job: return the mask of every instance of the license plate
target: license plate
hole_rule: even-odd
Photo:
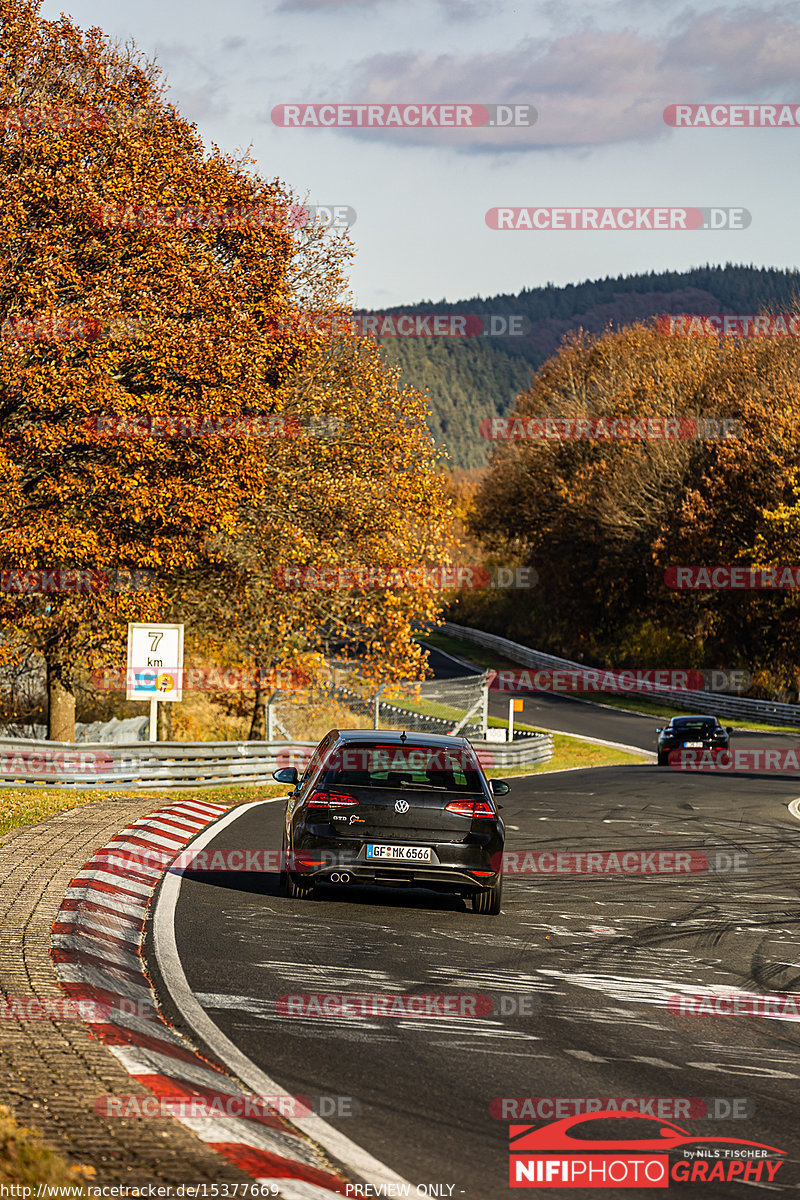
[[[703,748],[703,742],[684,742],[683,744],[684,748]]]
[[[431,848],[425,847],[394,845],[382,845],[368,844],[366,850],[366,858],[370,860],[415,861],[427,863],[431,863]]]

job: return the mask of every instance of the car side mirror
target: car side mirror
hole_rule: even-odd
[[[656,733],[659,734],[662,732],[663,732],[663,728],[656,728]]]
[[[726,732],[730,735],[732,735],[734,731],[733,727],[726,727]]]
[[[507,794],[510,790],[510,785],[505,780],[497,779],[493,779],[489,781],[491,790],[494,795],[502,795]]]
[[[299,774],[297,769],[293,767],[285,767],[273,772],[273,778],[278,782],[284,784],[297,785],[299,778]]]

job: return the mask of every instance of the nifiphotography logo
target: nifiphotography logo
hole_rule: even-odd
[[[743,1139],[691,1134],[682,1127],[641,1114],[608,1110],[589,1114],[575,1115],[540,1127],[510,1124],[510,1187],[665,1188],[672,1183],[708,1183],[734,1181],[755,1184],[773,1182],[782,1164],[785,1150]],[[619,1133],[608,1132],[616,1122]]]

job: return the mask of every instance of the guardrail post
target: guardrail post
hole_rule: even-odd
[[[387,685],[382,685],[375,694],[374,699],[374,724],[373,728],[377,731],[380,727],[380,698]]]

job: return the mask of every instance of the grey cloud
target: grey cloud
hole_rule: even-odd
[[[556,147],[578,148],[671,135],[662,118],[663,108],[672,103],[774,99],[792,100],[800,73],[800,22],[785,9],[761,10],[737,8],[687,15],[680,30],[668,36],[645,36],[632,29],[585,29],[550,39],[528,39],[507,51],[468,56],[403,53],[374,55],[359,62],[346,86],[340,79],[335,90],[338,99],[362,103],[532,103],[539,117],[534,127],[514,129],[346,129],[348,136],[397,144],[447,146],[473,152],[517,152]]]

